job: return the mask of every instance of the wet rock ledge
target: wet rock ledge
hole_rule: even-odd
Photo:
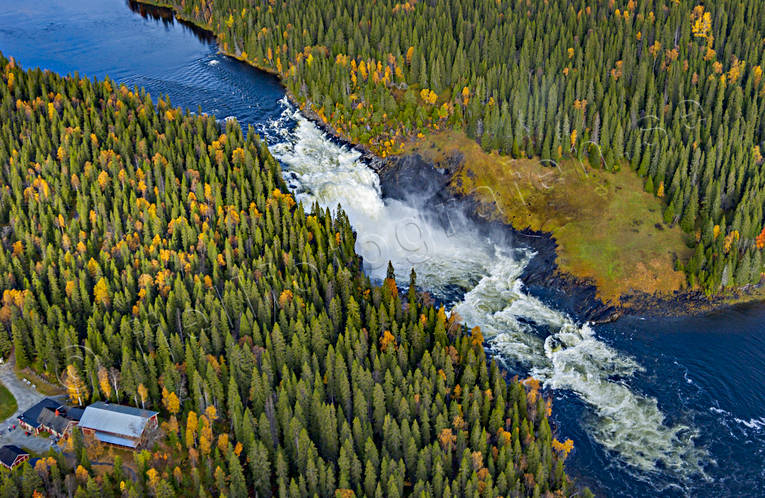
[[[428,216],[450,229],[470,228],[509,248],[526,247],[537,253],[524,270],[521,278],[531,294],[546,301],[555,301],[557,308],[564,310],[581,320],[596,323],[610,322],[618,318],[624,311],[620,308],[605,304],[597,296],[597,290],[594,284],[559,271],[556,260],[557,243],[549,233],[526,230],[518,230],[494,218],[493,213],[472,197],[461,195],[450,186],[451,178],[462,167],[463,159],[461,154],[455,153],[437,164],[433,164],[418,154],[396,156],[383,160],[376,158],[375,163],[370,163],[379,174],[383,197],[405,200],[416,205]]]

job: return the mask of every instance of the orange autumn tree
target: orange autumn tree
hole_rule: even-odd
[[[84,404],[87,400],[89,395],[88,389],[81,377],[75,366],[70,364],[66,369],[63,380],[63,383],[66,388],[68,396],[72,404],[80,406]]]
[[[176,394],[167,390],[167,389],[163,387],[162,394],[162,402],[166,409],[173,415],[177,414],[180,410],[180,401]]]
[[[142,408],[145,408],[145,404],[148,399],[148,390],[143,383],[140,383],[137,388],[137,392],[140,399],[141,400]]]
[[[108,287],[107,283],[105,278],[101,278],[97,283],[94,288],[94,300],[98,303],[105,307],[108,307],[110,303],[110,299]]]
[[[186,435],[185,439],[187,450],[195,447],[198,425],[198,419],[197,415],[194,411],[190,411],[187,416],[186,431]]]
[[[557,440],[558,439],[553,439],[552,442],[553,449],[564,459],[565,459],[573,448],[573,440],[569,439],[562,443]]]
[[[765,228],[764,226],[762,230],[760,233],[756,238],[755,242],[758,249],[762,249],[765,248]]]
[[[395,278],[395,273],[391,262],[389,261],[387,270],[386,277],[383,282],[383,286],[390,292],[391,296],[398,296],[398,291],[397,284]]]
[[[107,400],[111,398],[112,392],[112,387],[109,379],[108,372],[104,366],[99,366],[97,373],[99,383],[99,387],[102,393]]]
[[[383,334],[380,338],[380,349],[383,351],[388,351],[389,346],[396,347],[396,341],[394,337],[389,330],[385,330]]]

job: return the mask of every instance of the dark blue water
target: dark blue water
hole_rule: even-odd
[[[278,119],[285,107],[278,101],[284,97],[284,91],[277,79],[219,54],[214,39],[162,15],[168,13],[158,8],[148,12],[137,4],[118,0],[78,0],[74,1],[34,0],[26,1],[0,0],[0,50],[8,57],[12,56],[26,68],[39,67],[63,74],[74,73],[102,79],[107,76],[120,83],[145,88],[155,98],[161,95],[169,96],[172,103],[195,111],[199,108],[219,118],[236,117],[245,127],[251,123],[265,133],[268,121]]]
[[[614,323],[594,328],[597,338],[643,367],[627,380],[616,379],[642,398],[655,400],[668,426],[685,425],[696,435],[692,446],[704,455],[700,463],[704,475],[659,468],[650,472],[630,464],[626,456],[607,450],[592,438],[593,410],[574,392],[556,389],[553,416],[560,438],[572,437],[576,446],[568,461],[569,473],[598,493],[610,496],[765,496],[765,305],[746,305],[702,316],[669,319],[626,317]],[[284,140],[283,130],[297,127],[295,120],[285,115],[284,91],[276,79],[217,53],[215,42],[155,11],[148,13],[121,0],[32,0],[26,1],[0,0],[0,50],[26,67],[39,67],[62,73],[75,73],[101,79],[107,75],[118,82],[145,88],[155,97],[168,94],[173,104],[216,115],[220,119],[235,117],[244,125],[251,125],[272,144]],[[540,297],[553,309],[557,305],[552,294]]]
[[[583,481],[609,495],[645,496],[656,494],[674,496],[765,496],[765,390],[763,379],[765,372],[765,304],[743,305],[701,316],[666,319],[627,317],[597,328],[598,336],[616,349],[635,358],[645,369],[630,380],[631,387],[647,396],[656,398],[670,425],[685,424],[699,430],[694,445],[709,454],[702,462],[706,476],[677,477],[671,473],[642,473],[613,459],[614,455],[604,453],[577,422],[589,416],[585,406],[574,395],[557,393],[552,417],[576,443],[577,449],[568,462]]]

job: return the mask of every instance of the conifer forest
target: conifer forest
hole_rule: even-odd
[[[0,497],[386,497],[763,496],[765,459],[765,355],[765,215],[765,3],[759,0],[331,0],[28,0],[0,0]],[[418,230],[417,248],[401,238],[402,226]]]

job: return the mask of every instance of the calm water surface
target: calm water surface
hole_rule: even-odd
[[[102,79],[107,75],[118,82],[145,88],[154,96],[168,95],[173,104],[216,115],[219,119],[234,117],[263,135],[285,167],[285,177],[299,196],[328,205],[344,204],[360,237],[359,249],[368,261],[375,261],[364,242],[375,245],[382,260],[393,259],[400,274],[409,262],[436,291],[441,284],[460,285],[466,292],[456,308],[469,320],[491,331],[490,348],[512,373],[539,375],[555,399],[553,415],[560,438],[572,437],[576,446],[568,461],[569,473],[598,493],[611,496],[765,496],[765,305],[747,305],[698,317],[667,319],[627,317],[609,325],[590,327],[556,308],[555,291],[525,294],[514,271],[523,267],[523,257],[491,248],[491,241],[480,241],[481,250],[457,239],[448,239],[445,252],[427,262],[408,259],[390,248],[381,248],[390,234],[382,228],[387,218],[417,216],[416,208],[380,198],[378,181],[353,152],[331,141],[287,104],[282,86],[272,77],[218,54],[214,41],[169,18],[145,12],[121,0],[19,1],[0,0],[0,51],[29,68],[36,67]],[[366,268],[374,276],[380,268]]]

